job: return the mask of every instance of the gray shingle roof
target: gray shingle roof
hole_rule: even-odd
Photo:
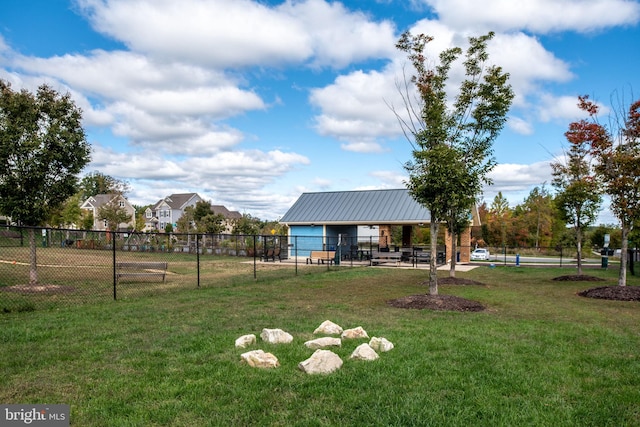
[[[428,223],[430,218],[428,210],[416,202],[406,189],[385,190],[304,193],[303,193],[282,218],[279,222],[291,225],[318,224],[347,224],[362,225],[385,224],[409,224]]]

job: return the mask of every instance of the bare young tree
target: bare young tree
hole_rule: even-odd
[[[495,35],[491,32],[481,37],[470,37],[463,62],[465,76],[454,99],[450,102],[447,93],[447,83],[452,66],[464,52],[460,47],[445,49],[439,56],[439,63],[434,68],[429,67],[425,48],[433,38],[424,34],[414,35],[405,31],[395,46],[407,54],[414,68],[415,73],[410,80],[415,89],[406,81],[399,89],[405,105],[405,115],[401,114],[392,107],[406,137],[412,145],[412,160],[406,163],[405,168],[409,174],[407,186],[413,197],[430,211],[431,237],[431,255],[429,282],[429,294],[438,294],[436,265],[437,235],[440,222],[452,222],[451,230],[457,230],[456,221],[469,211],[480,195],[483,185],[490,183],[488,174],[496,164],[492,149],[493,142],[498,136],[504,125],[514,94],[508,82],[509,75],[497,66],[488,64],[487,42]]]

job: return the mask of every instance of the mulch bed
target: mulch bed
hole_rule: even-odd
[[[437,295],[419,294],[388,301],[388,305],[396,308],[411,309],[421,309],[443,311],[476,312],[485,310],[484,306],[478,302],[451,295]],[[487,286],[484,284],[475,280],[452,277],[447,277],[443,278],[438,278],[438,285],[462,285]],[[420,285],[430,285],[427,280]]]
[[[578,295],[584,297],[602,299],[624,301],[640,301],[640,287],[636,286],[620,286],[617,285],[613,286],[606,286],[589,289],[578,293]]]
[[[392,307],[407,309],[423,309],[445,311],[476,312],[485,310],[484,306],[478,302],[451,295],[434,295],[420,294],[387,301],[387,304]]]
[[[577,294],[578,295],[583,297],[601,299],[623,301],[640,301],[640,287],[634,286],[605,286],[588,289]],[[588,275],[567,275],[554,278],[555,281],[587,281],[592,282],[601,281],[605,281],[605,279]]]
[[[587,275],[566,275],[564,276],[560,276],[553,279],[551,280],[558,281],[602,281],[606,280],[598,277]]]

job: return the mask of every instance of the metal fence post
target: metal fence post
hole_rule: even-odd
[[[116,265],[116,257],[115,232],[113,232],[111,241],[112,245],[112,256],[113,278],[113,299],[117,301],[117,286]]]
[[[199,242],[200,234],[196,234],[196,250],[197,270],[197,288],[201,287],[200,286],[200,253]]]
[[[257,280],[257,235],[254,234],[253,236],[254,260],[253,264],[254,270],[254,280]]]

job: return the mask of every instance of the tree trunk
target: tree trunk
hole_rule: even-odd
[[[29,234],[30,256],[30,262],[29,281],[29,285],[36,285],[38,282],[37,268],[36,255],[36,247],[35,228],[29,228]]]
[[[577,254],[577,273],[578,275],[582,275],[582,232],[581,227],[579,224],[576,228],[576,232]]]
[[[626,282],[627,260],[628,256],[627,252],[628,248],[628,235],[630,231],[630,227],[623,223],[621,228],[622,236],[622,242],[620,262],[620,266],[618,282],[618,286],[626,286]]]
[[[438,295],[437,274],[437,249],[438,227],[439,223],[435,220],[431,214],[430,231],[431,234],[430,239],[430,252],[431,250],[430,259],[429,288],[429,295]]]
[[[455,278],[455,273],[457,258],[457,241],[458,235],[454,232],[452,232],[451,235],[451,260],[449,272],[449,277],[454,278]]]

